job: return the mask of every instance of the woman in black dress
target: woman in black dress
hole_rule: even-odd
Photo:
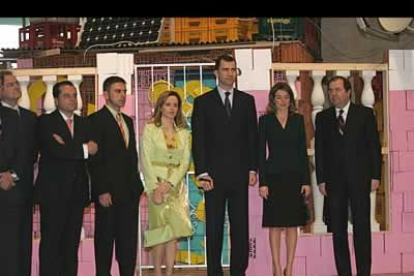
[[[272,256],[274,276],[282,276],[282,270],[280,260],[281,233],[284,228],[286,232],[287,264],[283,272],[283,276],[292,276],[292,271],[297,241],[298,227],[306,224],[306,208],[303,197],[308,197],[311,192],[305,132],[303,116],[296,113],[293,91],[287,83],[276,83],[269,92],[269,100],[265,114],[259,119],[259,177],[260,183],[259,192],[263,200],[263,227],[269,227],[269,237]],[[266,159],[266,145],[268,149],[268,156]]]

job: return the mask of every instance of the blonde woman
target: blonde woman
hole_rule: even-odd
[[[184,180],[190,161],[190,133],[186,128],[186,124],[181,107],[182,103],[179,94],[173,91],[166,91],[159,96],[153,113],[151,122],[146,125],[143,132],[141,159],[145,183],[145,190],[148,195],[149,228],[144,234],[145,239],[144,246],[152,249],[155,276],[162,276],[162,263],[165,256],[166,276],[172,276],[178,238],[192,235],[192,228],[189,216],[187,191]]]

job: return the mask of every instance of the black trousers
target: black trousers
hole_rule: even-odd
[[[41,236],[39,254],[40,276],[76,276],[78,271],[78,251],[79,247],[81,230],[83,219],[83,213],[85,204],[84,193],[79,191],[71,192],[59,201],[40,202],[40,218]]]
[[[225,207],[227,202],[230,227],[230,244],[231,248],[230,267],[230,276],[244,276],[248,266],[249,250],[248,213],[248,183],[233,183],[238,185],[223,188],[223,183],[214,182],[214,189],[205,193],[206,230],[207,252],[207,270],[208,276],[222,276],[223,272],[221,262],[223,238]]]
[[[94,244],[95,256],[96,276],[111,276],[110,272],[112,263],[113,249],[115,242],[115,249],[116,257],[119,267],[120,276],[133,276],[135,271],[137,251],[138,210],[139,203],[139,199],[124,203],[115,203],[109,207],[102,207],[99,203],[95,203],[95,233]]]
[[[3,204],[0,202],[0,259],[0,276],[8,276],[12,275],[23,276],[31,276],[32,244],[32,231],[33,205],[31,199],[22,204]]]
[[[338,275],[343,276],[352,276],[347,227],[348,221],[348,206],[350,206],[353,225],[353,239],[355,251],[357,272],[357,276],[369,276],[371,271],[371,235],[370,212],[370,183],[350,183],[344,182],[333,183],[328,189],[328,196],[331,226],[333,241],[335,260]]]

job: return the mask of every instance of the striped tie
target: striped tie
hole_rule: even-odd
[[[339,114],[337,118],[338,126],[339,133],[342,135],[344,135],[345,126],[345,122],[343,116],[342,116],[344,112],[345,111],[341,109],[339,112]]]
[[[122,125],[121,113],[117,113],[116,118],[119,128],[120,131],[124,141],[125,147],[127,144],[126,137],[124,129]]]

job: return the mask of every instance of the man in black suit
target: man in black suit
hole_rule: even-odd
[[[0,170],[0,182],[4,181],[9,183],[9,185],[1,185],[0,194],[0,235],[0,275],[9,275],[26,276],[31,274],[32,242],[33,193],[33,167],[37,158],[36,127],[37,119],[35,113],[17,105],[22,94],[19,83],[16,78],[10,71],[4,71],[0,73],[0,83],[1,107],[4,118],[4,128],[1,135],[4,135],[3,146],[8,149],[0,150],[0,158],[7,163],[6,168]],[[7,179],[15,179],[11,183]]]
[[[336,76],[329,80],[328,84],[330,100],[334,106],[320,112],[316,118],[315,147],[317,180],[320,192],[327,197],[331,220],[335,260],[338,276],[351,276],[351,266],[347,232],[348,210],[348,204],[350,204],[353,223],[353,232],[357,271],[357,276],[369,276],[371,271],[371,236],[370,213],[370,192],[378,189],[381,175],[381,147],[373,109],[354,104],[350,101],[351,93],[351,85],[348,79],[340,76]]]
[[[255,102],[252,96],[233,87],[237,74],[236,61],[230,55],[224,55],[217,58],[215,68],[215,74],[218,80],[218,87],[211,91],[195,99],[192,120],[192,145],[196,174],[205,193],[206,230],[207,246],[207,270],[209,276],[222,276],[221,256],[222,250],[225,207],[227,202],[230,225],[231,254],[230,265],[230,276],[239,276],[244,275],[248,265],[249,249],[248,218],[248,186],[256,184],[257,156],[256,152],[257,140],[257,122]]]
[[[143,188],[138,169],[138,159],[135,136],[132,119],[120,111],[126,101],[126,81],[118,76],[113,76],[106,79],[103,84],[104,96],[106,100],[106,105],[90,116],[93,139],[98,143],[99,153],[91,159],[90,170],[92,181],[92,194],[95,205],[95,241],[94,239],[96,276],[110,276],[114,241],[116,246],[115,250],[121,276],[133,276],[135,269],[137,249],[138,211],[139,201]]]
[[[41,236],[39,252],[40,276],[54,276],[58,275],[71,276],[77,275],[78,265],[78,250],[83,219],[83,209],[90,203],[89,188],[89,181],[86,166],[86,159],[97,152],[97,145],[89,139],[89,129],[86,118],[75,115],[74,112],[77,108],[77,92],[75,86],[70,81],[64,81],[55,84],[53,88],[53,95],[57,109],[50,114],[44,114],[39,118],[38,133],[40,150],[39,173],[36,182],[36,197],[40,205],[40,218]]]

